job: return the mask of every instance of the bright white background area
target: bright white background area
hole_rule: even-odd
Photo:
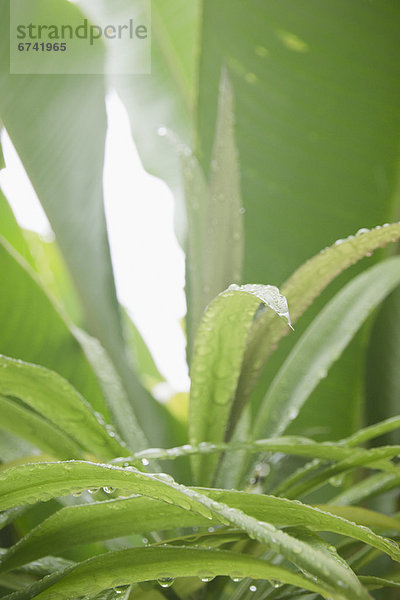
[[[107,97],[108,130],[106,144],[104,174],[104,187],[105,207],[117,292],[120,301],[127,309],[144,338],[160,370],[174,391],[188,390],[189,382],[185,360],[185,342],[180,323],[186,311],[184,291],[184,254],[175,237],[173,225],[173,197],[165,183],[144,171],[130,133],[129,119],[123,105],[115,93],[111,92]],[[6,167],[0,174],[0,185],[21,227],[38,232],[45,237],[52,234],[50,226],[20,161],[5,131],[1,138]]]

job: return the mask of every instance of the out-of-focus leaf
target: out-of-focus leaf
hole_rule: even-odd
[[[360,579],[365,586],[369,589],[373,590],[375,589],[379,589],[387,587],[391,588],[400,589],[400,582],[391,580],[390,579],[371,576],[360,576]]]
[[[215,298],[204,314],[197,333],[193,360],[190,371],[191,377],[191,389],[189,411],[189,433],[191,443],[197,445],[203,441],[218,442],[223,440],[240,371],[249,331],[258,308],[262,302],[274,312],[290,321],[286,300],[275,286],[246,285],[242,286],[232,285],[226,291]],[[213,456],[193,457],[193,465],[196,481],[204,485],[210,484],[218,457]]]
[[[245,281],[266,281],[279,285],[301,264],[327,244],[344,237],[362,227],[371,227],[396,219],[399,153],[400,115],[398,109],[400,93],[398,29],[400,21],[400,6],[396,0],[384,0],[380,3],[358,0],[350,3],[345,0],[306,0],[300,4],[295,0],[251,0],[245,3],[240,0],[204,1],[198,113],[198,147],[203,166],[206,170],[211,157],[221,64],[227,65],[235,99],[236,137],[240,158],[245,227],[245,260],[243,277]],[[362,376],[363,344],[358,340],[348,361],[337,366],[334,380],[323,382],[321,388],[326,404],[326,412],[310,411],[306,426],[331,427],[338,438],[347,434],[358,424],[360,409],[355,393]],[[254,393],[255,402],[261,399],[275,371],[268,370]],[[276,354],[275,370],[290,348],[293,339]],[[343,414],[356,415],[345,422],[334,416]],[[313,408],[319,400],[316,396],[311,399]],[[313,309],[309,315],[310,321],[316,313]]]
[[[33,266],[44,287],[56,300],[75,325],[84,326],[84,316],[82,311],[82,307],[63,258],[57,245],[56,241],[45,240],[39,235],[31,231],[24,231],[24,235],[28,242],[30,251],[34,260]]]
[[[69,382],[54,372],[39,366],[0,356],[0,393],[13,396],[22,400],[27,404],[72,437],[82,447],[98,456],[105,458],[114,458],[128,453],[126,448],[115,438],[115,433],[108,431],[104,425],[97,419],[90,406],[86,401],[72,386]]]
[[[34,412],[1,395],[0,396],[0,404],[1,418],[0,429],[4,429],[24,439],[45,452],[58,458],[63,459],[82,458],[82,448],[70,438],[61,430],[38,415]]]
[[[176,216],[179,236],[182,240],[185,227],[185,220],[179,159],[166,138],[157,134],[166,128],[171,129],[186,144],[192,146],[193,136],[196,94],[198,47],[201,19],[201,2],[197,0],[190,2],[183,0],[177,0],[173,3],[167,3],[162,0],[153,0],[151,4],[152,34],[152,75],[136,75],[112,76],[109,81],[119,94],[127,109],[130,119],[133,136],[145,168],[152,174],[163,178],[175,192],[180,209]],[[84,10],[96,15],[96,19],[101,22],[118,21],[123,22],[127,15],[134,19],[138,9],[137,3],[133,0],[125,0],[111,5],[107,0],[99,0],[94,3],[83,0],[81,4]]]
[[[372,423],[385,417],[399,414],[400,382],[399,373],[400,355],[400,290],[396,290],[387,299],[381,308],[377,316],[371,333],[366,370],[366,379],[367,399],[366,412],[367,422]],[[400,439],[398,430],[385,436],[389,442],[398,443]]]
[[[178,577],[196,576],[204,579],[218,575],[247,576],[256,579],[271,579],[290,584],[322,594],[327,598],[328,592],[334,600],[350,598],[344,590],[336,591],[324,585],[322,581],[314,582],[304,576],[282,567],[271,565],[260,559],[237,553],[226,551],[168,547],[170,548],[148,548],[132,549],[109,553],[89,560],[74,567],[69,568],[10,596],[6,596],[6,600],[29,600],[37,596],[42,600],[50,600],[55,597],[61,600],[70,600],[72,596],[93,594],[107,588],[115,587],[136,582],[158,580],[162,584],[163,580],[169,582]],[[359,597],[368,598],[367,594]]]
[[[11,462],[33,454],[38,453],[37,449],[25,440],[22,440],[10,433],[5,431],[0,431],[0,461],[5,464],[7,464]]]
[[[370,476],[361,481],[354,484],[341,492],[330,500],[333,505],[344,505],[359,504],[370,498],[375,496],[397,488],[400,484],[400,475],[393,473],[378,473]]]
[[[366,427],[359,430],[350,436],[340,441],[340,445],[344,445],[350,448],[360,444],[364,444],[370,440],[396,430],[400,427],[400,417],[393,417]],[[304,477],[309,476],[311,472],[316,471],[321,465],[321,461],[317,459],[308,463],[290,476],[276,488],[275,493],[279,491],[280,495],[285,495],[292,486],[300,481]]]
[[[124,314],[124,318],[127,342],[131,350],[135,365],[136,371],[146,389],[150,391],[157,384],[165,382],[165,378],[161,374],[158,369],[151,353],[138,329],[125,310]]]
[[[3,285],[7,292],[0,294],[0,314],[2,326],[0,332],[0,353],[29,362],[39,364],[56,371],[71,382],[96,410],[107,415],[104,402],[99,385],[87,360],[60,312],[41,286],[35,274],[17,253],[4,241],[0,240],[0,270],[3,280]]]
[[[325,512],[330,512],[330,513],[344,518],[357,523],[357,524],[375,528],[400,532],[400,520],[385,515],[381,513],[356,506],[335,506],[330,504],[328,505],[318,505],[318,507]]]
[[[5,163],[1,142],[0,144],[0,169],[2,169],[5,167]],[[0,133],[1,131],[2,125],[0,121]]]
[[[120,378],[108,356],[98,340],[90,336],[83,330],[74,327],[72,331],[75,337],[79,342],[98,379],[103,391],[108,410],[122,438],[127,444],[131,451],[146,445],[146,440],[139,426],[123,385]]]
[[[242,204],[241,199],[238,158],[234,135],[233,99],[231,86],[226,71],[223,70],[221,77],[218,116],[209,178],[206,177],[196,157],[189,152],[181,151],[188,227],[187,236],[187,275],[186,290],[188,310],[187,319],[188,349],[188,362],[191,362],[196,333],[204,310],[212,299],[233,283],[240,283],[244,250]]]
[[[154,414],[149,412],[152,399],[147,397],[131,369],[125,350],[120,310],[115,290],[103,204],[102,181],[106,125],[104,77],[98,76],[64,75],[60,76],[36,75],[9,75],[9,2],[1,5],[0,22],[2,26],[0,41],[2,45],[0,67],[2,92],[0,102],[0,115],[49,220],[78,292],[91,333],[103,344],[121,377],[130,399],[135,407],[140,424],[150,430],[154,422]],[[60,22],[68,22],[70,13],[79,11],[77,6],[65,0],[60,0],[52,9]],[[98,50],[94,50],[93,59],[102,63],[104,57],[100,45]],[[46,9],[46,0],[35,0],[37,11]],[[40,106],[40,110],[32,120],[32,106]]]
[[[296,416],[312,391],[320,381],[373,309],[400,283],[400,258],[394,257],[371,268],[350,282],[326,307],[318,316],[303,335],[281,368],[271,386],[261,406],[255,422],[254,433],[255,437],[279,435]]]
[[[0,234],[28,263],[33,264],[33,259],[23,233],[16,220],[9,205],[0,188]]]

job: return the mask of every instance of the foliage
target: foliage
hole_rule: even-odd
[[[152,0],[153,68],[152,76],[54,76],[8,75],[8,1],[0,3],[1,85],[0,114],[54,230],[56,241],[46,242],[19,227],[4,197],[0,194],[0,271],[2,276],[0,348],[0,597],[11,600],[138,599],[179,598],[183,600],[321,598],[340,600],[396,598],[400,587],[398,493],[400,487],[398,392],[400,258],[394,254],[399,235],[397,185],[400,92],[398,32],[400,9],[396,0],[372,1],[216,0]],[[183,395],[179,411],[154,399],[154,384],[162,380],[147,347],[117,299],[108,244],[101,183],[106,128],[105,87],[116,89],[130,114],[132,132],[146,169],[167,181],[176,196],[177,232],[187,255],[187,351],[191,382],[188,416]],[[113,17],[135,7],[134,0],[121,0],[112,7]],[[96,10],[103,18],[110,14],[110,3],[98,1]],[[69,4],[58,0],[60,19]],[[87,1],[82,0],[77,7],[86,15]]]

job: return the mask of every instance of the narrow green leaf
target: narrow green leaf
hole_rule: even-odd
[[[245,254],[244,281],[266,281],[280,285],[300,265],[328,243],[364,227],[396,219],[399,212],[398,180],[400,119],[400,79],[397,74],[400,55],[398,40],[400,5],[397,0],[379,2],[338,0],[312,1],[300,4],[297,0],[261,2],[257,0],[204,0],[201,58],[199,63],[198,142],[205,166],[209,163],[212,145],[220,68],[223,62],[228,66],[236,103],[236,137],[240,156],[243,199],[245,209]],[[344,426],[338,418],[334,426],[338,437],[346,435],[356,423],[358,402],[352,391],[361,383],[360,370],[353,371],[363,360],[364,347],[357,343],[347,365],[336,365],[333,385],[324,385],[328,402],[323,425],[329,426],[337,413],[350,415]],[[244,371],[256,368],[256,357],[251,357]],[[285,348],[279,348],[276,357],[282,363],[285,357]],[[322,34],[321,23],[329,24],[329,33]],[[262,388],[254,391],[257,401],[262,399]],[[269,332],[264,338],[265,344],[274,343]],[[261,384],[268,385],[270,370]],[[348,389],[347,381],[353,379],[352,389]],[[316,426],[310,414],[309,426]],[[343,27],[343,15],[348,26]]]
[[[316,582],[282,567],[271,565],[260,559],[228,551],[167,547],[163,548],[138,548],[113,552],[99,556],[45,579],[40,582],[6,597],[6,600],[28,600],[37,597],[41,600],[69,600],[73,597],[96,593],[108,588],[144,581],[158,581],[174,579],[178,577],[187,577],[196,576],[203,579],[221,575],[236,577],[250,577],[254,579],[272,579],[322,594],[326,598],[330,597],[336,600],[349,597],[343,592],[328,588],[321,581]]]
[[[260,408],[255,422],[254,433],[255,437],[279,435],[296,416],[310,394],[371,312],[400,282],[400,258],[393,257],[369,269],[347,284],[321,312],[308,328],[282,366],[275,378]]]
[[[127,449],[100,422],[89,405],[79,393],[64,379],[54,372],[39,366],[0,356],[0,393],[14,396],[21,399],[69,435],[88,451],[102,458],[111,458],[128,454]]]
[[[366,363],[366,381],[365,385],[366,399],[365,418],[367,422],[374,422],[386,417],[399,414],[400,382],[398,375],[398,366],[400,362],[400,289],[396,289],[385,301],[380,308],[374,322],[369,340]],[[400,443],[400,433],[396,432],[386,436],[385,443]]]
[[[334,497],[329,500],[334,505],[348,505],[361,503],[367,499],[397,488],[400,484],[400,475],[393,473],[377,473],[366,478],[360,482],[354,484]]]
[[[359,444],[362,444],[374,438],[395,430],[400,427],[400,417],[393,417],[361,429],[350,436],[339,441],[340,445],[344,445],[351,448]],[[317,459],[312,461],[299,469],[278,486],[273,492],[282,495],[287,495],[288,491],[304,477],[309,475],[312,471],[317,470],[321,465],[321,461]]]
[[[86,356],[98,378],[103,391],[107,407],[121,437],[127,444],[131,451],[147,445],[145,437],[138,423],[132,406],[128,399],[127,394],[122,384],[120,377],[109,358],[106,352],[98,340],[92,337],[83,330],[73,326],[72,331],[84,351]]]
[[[210,520],[176,506],[144,497],[134,497],[104,502],[63,508],[51,516],[29,532],[4,555],[0,561],[0,571],[9,570],[48,554],[57,554],[76,545],[110,539],[128,534],[141,533],[187,527],[209,527]],[[348,515],[351,520],[346,519],[346,507],[340,512],[343,507],[329,506],[313,507],[298,502],[272,496],[263,496],[250,493],[198,488],[208,497],[244,511],[249,515],[261,521],[268,521],[276,526],[293,526],[302,525],[316,531],[327,531],[359,540],[389,555],[395,560],[400,561],[400,552],[392,542],[376,534],[365,526],[380,524],[390,529],[399,529],[400,525],[396,520],[374,512],[352,507],[348,509]],[[218,520],[213,519],[212,524],[218,524]]]
[[[328,482],[333,478],[340,476],[347,471],[357,467],[364,466],[371,469],[376,469],[397,475],[398,467],[387,459],[393,458],[399,455],[399,447],[386,447],[374,448],[368,451],[361,451],[353,450],[353,456],[342,460],[334,465],[330,466],[296,486],[292,486],[285,490],[285,497],[301,497],[317,489]],[[284,493],[281,487],[279,494]]]
[[[400,455],[400,446],[383,446],[371,449],[347,447],[338,443],[325,442],[319,443],[304,437],[296,436],[283,437],[247,442],[233,442],[213,444],[209,443],[202,443],[198,446],[186,445],[169,449],[153,448],[138,452],[134,456],[115,459],[113,463],[125,462],[130,460],[153,459],[172,460],[185,456],[205,455],[226,452],[235,452],[243,450],[250,452],[258,452],[262,451],[275,452],[306,457],[311,457],[334,462],[341,461],[344,465],[353,466],[370,464]]]
[[[396,416],[384,420],[369,426],[361,429],[350,436],[343,441],[349,446],[352,446],[364,443],[370,440],[381,436],[400,428],[400,416]]]
[[[0,474],[0,510],[23,504],[46,500],[69,492],[104,486],[118,488],[176,505],[209,518],[215,517],[225,524],[231,525],[247,532],[250,537],[266,545],[275,552],[280,553],[291,562],[320,580],[322,584],[332,591],[340,588],[339,596],[351,600],[368,597],[355,576],[336,561],[296,539],[267,522],[260,521],[239,510],[210,498],[202,493],[175,483],[173,479],[163,474],[152,475],[140,472],[133,468],[122,469],[108,465],[101,465],[85,462],[74,461],[61,463],[42,463],[35,465],[25,465],[9,469]]]
[[[83,452],[81,446],[76,443],[61,430],[31,410],[18,404],[12,400],[0,395],[0,406],[1,418],[0,429],[4,429],[26,440],[46,453],[61,459],[83,458]]]
[[[68,315],[67,319],[81,327],[88,326],[86,325],[82,306],[63,257],[55,239],[54,240],[44,239],[40,234],[27,230],[23,232],[29,246],[29,249],[33,257],[33,267],[44,288],[55,300],[62,310],[64,314]]]
[[[337,506],[329,504],[330,505],[317,505],[323,511],[329,512],[336,515],[364,526],[400,532],[400,520],[393,518],[381,513],[357,506]]]
[[[0,234],[28,263],[32,264],[33,260],[27,243],[22,230],[19,226],[11,209],[0,188]]]
[[[8,524],[12,523],[14,519],[15,519],[27,509],[24,507],[17,507],[1,512],[0,517],[0,530],[7,526]]]
[[[280,290],[287,298],[291,316],[292,322],[295,323],[317,296],[326,288],[328,284],[344,270],[377,248],[400,239],[400,224],[397,223],[373,229],[348,238],[325,249],[302,265],[286,282]],[[236,394],[234,409],[237,418],[248,399],[267,360],[272,350],[287,331],[282,322],[274,318],[267,312],[260,315],[256,321],[250,334],[243,362],[243,367]]]
[[[0,294],[0,317],[2,324],[0,332],[0,353],[29,362],[35,363],[56,371],[71,382],[97,411],[107,414],[101,390],[94,374],[78,343],[71,333],[69,326],[58,307],[46,292],[34,271],[23,259],[5,240],[0,238],[0,269],[3,279],[3,284],[7,286],[7,293]]]
[[[400,582],[391,580],[390,579],[371,576],[360,576],[360,579],[362,582],[368,589],[373,590],[377,589],[386,588],[386,587],[391,588],[400,589]]]
[[[85,313],[90,333],[100,340],[120,375],[142,428],[151,433],[154,424],[154,400],[146,395],[135,375],[127,358],[120,308],[116,295],[104,212],[102,182],[106,127],[104,77],[98,76],[89,78],[78,75],[65,75],[61,77],[49,77],[45,75],[9,75],[9,3],[1,3],[0,16],[1,30],[0,41],[1,46],[0,81],[3,92],[0,99],[0,111],[1,117],[49,220],[75,285]],[[68,22],[72,12],[84,18],[78,6],[65,0],[59,0],[52,10],[60,22]],[[97,62],[101,71],[104,59],[103,46],[99,45],[93,54],[93,60]],[[46,10],[46,0],[37,0],[37,10]],[[41,106],[35,118],[31,118],[31,106]],[[52,133],[56,127],[58,135]]]
[[[233,285],[224,292],[215,298],[206,310],[197,333],[193,362],[191,366],[191,390],[189,410],[189,431],[190,441],[197,445],[202,441],[217,442],[223,441],[245,349],[248,333],[260,303],[264,303],[276,313],[288,319],[288,311],[285,298],[280,295],[277,287],[250,285],[241,286]],[[194,457],[193,464],[196,481],[203,484],[210,483],[218,458],[210,455],[203,457]]]
[[[188,355],[190,364],[197,330],[203,312],[211,300],[234,282],[240,283],[244,248],[242,207],[238,158],[234,135],[233,96],[227,73],[224,68],[221,76],[217,122],[209,180],[208,181],[195,157],[182,152],[182,157],[188,225],[187,240],[187,253]]]
[[[149,391],[157,384],[165,382],[165,377],[161,374],[147,345],[141,334],[135,324],[125,310],[124,312],[124,318],[127,343],[131,351],[135,365],[135,369],[143,384]]]

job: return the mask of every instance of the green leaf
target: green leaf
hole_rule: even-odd
[[[393,518],[381,513],[357,506],[335,506],[330,504],[328,505],[318,505],[318,507],[325,512],[329,512],[336,515],[364,526],[400,532],[400,520]]]
[[[0,509],[6,509],[17,505],[47,500],[58,495],[65,494],[72,490],[80,490],[104,486],[117,488],[171,503],[209,518],[213,515],[223,523],[234,526],[247,533],[252,538],[266,545],[275,552],[279,553],[298,567],[307,571],[331,591],[337,590],[339,581],[340,592],[339,597],[351,599],[367,597],[356,577],[336,561],[276,528],[268,522],[259,521],[239,510],[212,499],[197,491],[175,483],[173,479],[163,474],[152,475],[140,472],[132,468],[121,469],[107,465],[99,465],[86,462],[73,461],[61,463],[44,463],[11,468],[0,474]]]
[[[126,448],[100,422],[93,412],[90,406],[78,392],[64,379],[56,373],[42,367],[0,356],[0,393],[14,396],[21,399],[69,435],[87,451],[104,458],[114,458],[128,453]]]
[[[400,283],[400,258],[393,257],[371,268],[353,280],[332,300],[307,329],[277,374],[261,406],[255,422],[254,437],[279,435],[296,416],[312,391],[320,381],[373,309]]]
[[[74,324],[82,327],[85,325],[85,321],[81,304],[62,255],[55,240],[49,241],[33,231],[24,231],[24,235],[28,243],[30,251],[33,257],[33,267],[44,288],[51,296],[55,298],[57,303],[61,306],[63,311]]]
[[[309,579],[282,567],[271,565],[260,559],[228,551],[168,547],[164,548],[145,548],[124,550],[110,553],[96,557],[44,580],[5,598],[9,600],[29,600],[37,596],[42,600],[56,598],[60,600],[70,600],[73,596],[97,593],[106,588],[121,586],[136,582],[158,580],[161,584],[174,578],[195,576],[205,579],[219,575],[229,575],[233,577],[247,576],[256,579],[272,579],[313,591],[328,597],[328,589],[320,582],[313,582]],[[329,590],[330,597],[339,600],[346,597],[345,593]]]
[[[98,340],[92,337],[83,330],[75,327],[72,330],[75,337],[79,342],[98,379],[103,391],[107,407],[122,439],[126,442],[131,451],[147,445],[144,435],[138,424],[136,417],[120,378],[108,356]]]
[[[391,588],[400,589],[400,582],[391,580],[390,579],[371,576],[360,576],[360,580],[365,584],[367,588],[372,590],[384,588],[388,587]]]
[[[106,129],[106,119],[103,76],[87,77],[68,75],[58,77],[43,75],[9,75],[9,4],[3,2],[0,17],[2,28],[0,39],[2,44],[0,65],[2,94],[0,101],[1,117],[49,220],[76,287],[84,310],[91,334],[98,338],[108,353],[123,381],[127,392],[135,407],[141,425],[151,431],[155,419],[150,406],[155,402],[145,394],[131,369],[125,350],[120,310],[116,295],[103,204],[102,180]],[[78,7],[65,0],[60,0],[52,10],[60,22],[68,22],[70,13],[79,11]],[[46,0],[36,0],[37,11],[46,10]],[[102,49],[94,51],[93,60],[103,61]],[[35,117],[31,119],[32,105],[42,107]]]
[[[1,419],[0,428],[8,431],[24,439],[45,452],[62,460],[83,457],[82,448],[77,444],[61,430],[50,423],[32,411],[1,395],[0,396],[0,403]]]
[[[63,508],[30,531],[4,555],[0,561],[0,571],[9,570],[48,554],[57,554],[76,545],[90,543],[132,534],[186,527],[209,527],[210,520],[176,506],[144,497],[134,497],[104,502]],[[400,552],[392,542],[376,534],[365,526],[374,526],[378,523],[386,528],[399,530],[399,523],[394,519],[355,507],[348,510],[349,521],[341,511],[342,507],[313,507],[291,500],[242,492],[208,489],[197,489],[212,499],[244,511],[249,515],[261,521],[267,521],[277,526],[293,526],[302,525],[316,531],[327,531],[356,539],[382,551],[396,560],[400,560]],[[212,520],[212,524],[218,524],[218,520]]]
[[[397,488],[400,484],[400,475],[393,473],[377,473],[366,478],[360,482],[354,484],[334,497],[330,499],[330,502],[335,505],[343,505],[358,504],[370,498],[375,496]]]
[[[279,286],[300,265],[326,245],[359,229],[396,220],[398,213],[398,181],[400,114],[397,108],[400,101],[400,80],[397,73],[400,56],[398,41],[400,7],[397,0],[384,0],[380,2],[336,0],[306,0],[300,4],[295,0],[278,1],[204,0],[202,25],[202,44],[199,68],[198,122],[197,127],[198,152],[205,170],[209,165],[213,140],[221,64],[227,65],[235,99],[236,138],[240,159],[243,202],[245,209],[245,246],[244,281],[267,281]],[[358,426],[359,404],[355,392],[362,379],[363,346],[357,342],[346,364],[338,364],[332,381],[322,384],[328,410],[314,422],[312,410],[304,427],[317,425],[334,426],[335,436],[342,437]],[[255,401],[261,399],[274,372],[271,367],[254,393]],[[284,360],[289,343],[276,352],[275,367]],[[345,421],[338,419],[341,414],[356,416]],[[257,361],[250,359],[246,365],[253,369]],[[331,297],[333,290],[328,290],[325,300]],[[344,18],[348,26],[343,28]]]
[[[232,285],[215,299],[206,310],[198,329],[191,368],[191,390],[189,410],[189,433],[191,443],[197,445],[202,441],[219,442],[223,440],[240,371],[249,331],[260,303],[264,303],[276,313],[288,319],[289,317],[286,300],[274,286],[247,285],[243,286]],[[193,458],[193,466],[197,482],[204,484],[210,483],[217,461],[215,456],[206,456]]]
[[[371,231],[361,230],[360,234],[348,238],[325,249],[302,265],[287,281],[282,287],[282,292],[287,298],[290,309],[291,319],[294,324],[313,301],[335,277],[350,266],[382,245],[398,240],[400,236],[400,224],[394,224],[383,227],[377,227]],[[234,409],[237,419],[243,406],[249,397],[270,353],[279,341],[287,332],[281,321],[272,318],[271,313],[265,312],[257,319],[250,334],[243,363],[243,367],[236,394]]]
[[[400,290],[396,290],[387,299],[380,309],[375,320],[371,335],[367,357],[366,374],[366,395],[367,399],[366,410],[366,417],[368,422],[374,422],[384,417],[395,415],[399,412],[398,401],[400,394],[398,371],[398,365],[400,361]],[[392,443],[400,443],[399,431],[386,437],[386,441]]]
[[[339,443],[351,448],[359,444],[362,444],[376,437],[378,437],[395,430],[400,427],[400,417],[393,417],[361,429],[347,438],[339,441]],[[295,483],[296,483],[306,476],[308,477],[311,472],[317,470],[321,465],[321,460],[314,460],[302,467],[290,476],[275,489],[274,493],[278,493],[285,496]]]
[[[209,179],[205,176],[197,159],[189,152],[181,150],[188,225],[187,238],[187,299],[188,311],[187,320],[188,342],[188,355],[190,364],[196,334],[203,312],[212,299],[234,282],[239,283],[241,279],[244,246],[243,235],[243,222],[238,157],[234,137],[233,99],[231,86],[225,68],[221,75],[218,116],[216,126],[216,131]]]
[[[135,369],[143,384],[149,391],[157,384],[165,382],[164,376],[160,373],[151,353],[146,344],[141,334],[135,324],[125,310],[124,312],[124,318],[126,333],[127,343],[132,353],[135,365]]]
[[[88,400],[95,409],[107,415],[103,398],[100,388],[92,370],[78,343],[71,333],[69,326],[59,309],[43,288],[36,275],[26,262],[13,249],[6,241],[0,238],[0,271],[7,287],[7,293],[0,294],[0,316],[2,324],[0,335],[0,353],[29,362],[37,363],[56,371],[71,382]]]
[[[33,264],[33,259],[22,230],[19,226],[7,201],[1,190],[0,191],[0,234],[28,263]]]

